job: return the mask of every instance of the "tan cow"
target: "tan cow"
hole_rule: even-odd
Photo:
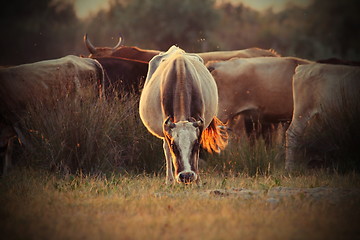
[[[298,146],[300,138],[308,127],[314,124],[317,119],[324,114],[323,110],[331,107],[334,102],[341,103],[344,96],[347,102],[360,102],[360,68],[351,66],[314,63],[312,64],[297,66],[293,81],[294,111],[291,123],[286,133],[286,159],[285,164],[287,170],[292,170],[295,165],[295,147]]]
[[[234,128],[235,124],[233,120],[236,116],[242,116],[242,122],[246,118],[251,119],[255,122],[266,123],[275,123],[291,120],[293,110],[292,87],[292,77],[298,65],[311,63],[310,61],[292,57],[278,57],[274,58],[264,57],[256,58],[238,58],[220,62],[210,63],[207,66],[217,83],[219,94],[219,106],[218,117],[223,122],[228,122],[230,128]],[[243,129],[237,129],[238,134],[243,134],[245,125],[244,121],[243,125],[237,127]]]
[[[249,48],[240,50],[224,51],[215,51],[211,52],[195,53],[198,55],[203,59],[205,64],[211,61],[225,61],[234,58],[242,58],[263,57],[279,57],[281,56],[272,49],[266,50],[268,49],[254,48],[256,47],[252,48]]]
[[[93,95],[96,97],[103,92],[99,91],[103,85],[104,75],[101,65],[96,60],[69,55],[62,58],[38,62],[0,69],[0,146],[3,151],[0,155],[4,155],[4,160],[3,173],[6,173],[11,162],[10,158],[12,141],[11,141],[16,135],[20,137],[21,132],[16,126],[18,121],[26,114],[27,105],[45,104],[49,104],[54,101],[58,101],[65,97],[88,98]]]

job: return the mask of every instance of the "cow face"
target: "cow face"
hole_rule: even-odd
[[[188,184],[193,182],[198,179],[198,161],[199,157],[200,141],[203,125],[203,121],[182,121],[174,123],[168,118],[164,124],[164,135],[172,156],[172,160],[175,172],[175,178],[177,182],[182,183]]]

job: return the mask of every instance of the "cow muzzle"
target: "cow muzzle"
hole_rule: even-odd
[[[180,184],[181,183],[189,184],[197,180],[197,174],[195,172],[191,171],[184,171],[180,172],[177,176],[177,180]]]

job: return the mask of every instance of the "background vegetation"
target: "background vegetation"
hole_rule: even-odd
[[[18,0],[5,2],[0,10],[0,25],[3,32],[0,41],[0,45],[3,49],[0,58],[0,65],[10,65],[61,57],[68,54],[87,55],[87,51],[83,45],[82,37],[86,32],[95,45],[106,46],[114,46],[120,33],[124,36],[127,45],[136,45],[143,48],[167,50],[170,45],[177,44],[187,51],[196,52],[203,51],[241,49],[251,47],[273,48],[283,55],[291,55],[311,59],[319,59],[335,57],[351,60],[360,60],[360,48],[358,43],[360,39],[360,32],[357,28],[360,24],[360,16],[357,11],[360,5],[359,1],[355,0],[340,1],[314,0],[305,9],[294,5],[287,5],[285,9],[279,12],[275,12],[271,9],[260,12],[243,5],[233,5],[227,1],[201,0],[192,1],[188,0],[113,0],[109,11],[104,10],[86,19],[78,19],[72,1],[41,0],[35,1]]]

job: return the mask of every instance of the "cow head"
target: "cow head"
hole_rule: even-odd
[[[123,37],[121,36],[120,35],[119,40],[115,47],[94,47],[91,43],[87,37],[87,33],[84,37],[84,41],[85,45],[89,51],[90,53],[89,57],[92,58],[113,57],[122,58],[141,61],[148,63],[152,58],[160,53],[160,51],[154,50],[149,50],[143,49],[133,46],[126,46],[122,45],[123,43]]]
[[[175,123],[168,117],[164,123],[163,129],[165,137],[167,143],[171,153],[174,170],[175,178],[177,182],[182,183],[188,184],[198,180],[198,161],[199,157],[200,141],[203,128],[203,120],[196,121],[194,118],[188,120],[190,121],[180,121]]]
[[[84,42],[86,47],[89,51],[90,53],[89,57],[93,58],[96,57],[108,57],[112,55],[122,44],[123,38],[120,34],[118,42],[114,47],[95,47],[90,41],[87,36],[87,34],[85,34],[84,37]]]

